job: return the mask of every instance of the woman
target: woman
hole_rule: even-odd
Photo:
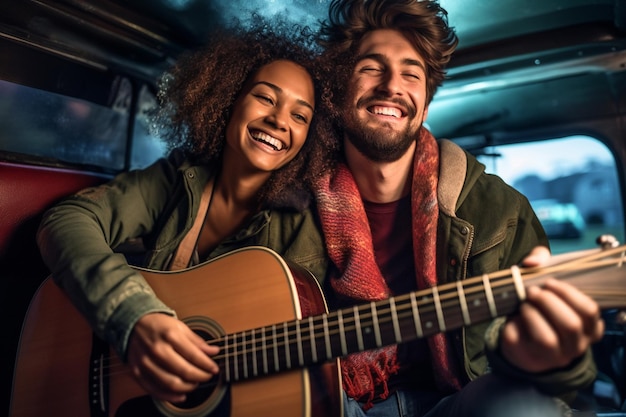
[[[125,258],[111,250],[133,239],[141,239],[146,247],[145,266],[152,269],[179,269],[196,264],[243,246],[263,245],[300,264],[321,277],[325,270],[324,245],[308,207],[307,185],[323,168],[325,143],[306,140],[313,118],[316,95],[312,73],[314,54],[308,47],[308,34],[301,30],[293,34],[276,29],[275,33],[262,23],[247,30],[231,28],[214,34],[208,47],[183,59],[163,81],[159,95],[161,104],[156,123],[172,149],[170,156],[145,169],[121,174],[108,184],[85,190],[59,204],[46,213],[39,230],[38,241],[43,258],[51,270],[55,280],[89,321],[96,334],[111,344],[130,367],[142,387],[155,398],[173,402],[183,401],[188,393],[219,371],[211,356],[217,354],[217,348],[209,345],[175,317],[175,313],[158,299],[142,276],[128,265]]]

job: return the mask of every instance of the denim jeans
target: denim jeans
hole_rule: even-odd
[[[560,417],[567,415],[567,411],[560,402],[551,397],[546,396],[540,393],[528,384],[514,381],[491,374],[487,374],[470,383],[459,392],[443,398],[439,399],[435,393],[419,391],[398,391],[385,400],[375,403],[374,407],[365,412],[361,408],[362,404],[344,395],[344,417],[532,417],[536,416],[547,417]]]
[[[440,396],[435,393],[423,392],[397,391],[385,400],[376,403],[374,407],[365,412],[362,409],[362,404],[343,393],[344,403],[344,417],[389,417],[393,416],[406,417],[417,417],[424,416],[437,402]]]

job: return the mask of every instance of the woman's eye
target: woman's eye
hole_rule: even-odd
[[[307,124],[308,120],[305,115],[299,114],[294,114],[294,118],[295,118]]]
[[[264,101],[270,104],[274,104],[274,100],[271,97],[263,95],[256,95],[256,96],[259,100]]]

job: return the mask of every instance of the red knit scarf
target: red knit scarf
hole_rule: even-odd
[[[341,296],[351,298],[357,302],[386,299],[392,295],[376,263],[370,228],[359,191],[352,175],[346,165],[340,165],[332,179],[329,174],[320,183],[316,192],[318,208],[330,258],[338,270],[338,276],[330,276],[332,288]],[[416,278],[419,288],[429,288],[436,284],[436,239],[438,212],[437,185],[439,162],[439,151],[435,139],[426,129],[422,127],[414,158],[411,195],[413,244]],[[342,360],[342,377],[345,391],[351,397],[366,403],[365,408],[371,407],[377,394],[383,399],[389,396],[388,379],[399,370],[396,352],[396,345],[379,349],[350,355]],[[439,388],[446,391],[460,390],[460,384],[451,363],[451,358],[444,334],[438,334],[428,339],[433,365],[434,374]]]

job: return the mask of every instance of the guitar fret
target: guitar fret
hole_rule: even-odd
[[[273,342],[274,360],[274,367],[277,372],[280,370],[279,363],[278,344],[277,337],[276,324],[272,325],[272,338]]]
[[[251,348],[252,356],[252,360],[253,374],[255,377],[259,375],[258,371],[257,354],[257,353],[256,330],[252,330],[251,334],[252,350]]]
[[[398,320],[397,310],[395,300],[396,299],[392,298],[389,301],[391,311],[393,327],[394,331],[395,339],[396,343],[400,343],[402,342],[402,338]]]
[[[290,350],[289,337],[288,324],[286,321],[283,325],[284,344],[285,350],[286,365],[287,369],[291,369],[292,368],[291,359],[291,354]]]
[[[446,325],[444,320],[442,308],[440,300],[439,293],[437,287],[433,287],[431,290],[433,297],[433,301],[436,311],[437,318],[439,329],[442,332],[446,330]]]
[[[267,351],[266,332],[266,328],[263,328],[262,331],[261,335],[262,355],[263,370],[264,374],[268,374],[269,372],[268,359]]]
[[[375,302],[371,301],[370,306],[372,314],[372,321],[374,329],[376,344],[377,348],[382,346],[382,340],[380,331],[376,306]]]
[[[359,315],[359,310],[357,305],[353,306],[353,314],[355,322],[355,326],[357,339],[357,343],[358,351],[360,352],[365,350],[362,331],[361,323]]]
[[[225,364],[224,366],[226,374],[226,381],[231,381],[230,364],[230,355],[229,350],[228,335],[225,335],[224,338],[224,348],[223,348],[225,353],[224,356],[225,360]]]
[[[244,330],[242,333],[242,351],[241,349],[242,355],[243,375],[244,379],[248,379],[248,353],[246,335],[245,337],[246,333]]]
[[[298,360],[299,366],[304,366],[303,350],[301,334],[300,321],[296,321],[296,339],[298,354]]]
[[[423,333],[422,325],[419,311],[415,294],[414,292],[410,293],[410,298],[413,316],[414,326],[415,324],[416,335],[420,338],[422,338],[424,334]]]
[[[338,310],[337,313],[338,322],[339,326],[339,334],[341,346],[341,351],[344,356],[348,353],[345,335],[345,332],[343,319],[343,315],[341,310]]]
[[[514,265],[510,268],[518,298],[520,302],[526,300],[526,291],[521,275],[518,265]]]
[[[237,354],[238,348],[237,338],[236,334],[234,334],[233,341],[233,363],[234,367],[233,374],[234,380],[238,380],[239,378],[239,365],[238,352]]]
[[[468,302],[468,307],[471,311],[471,317],[474,322],[478,322],[492,318],[486,293],[484,289],[484,285],[482,281],[473,283],[466,295]]]
[[[326,358],[329,359],[333,357],[332,352],[330,340],[330,336],[328,326],[328,318],[327,314],[323,314],[323,323],[324,335],[326,351]]]
[[[497,311],[493,294],[491,286],[489,280],[488,274],[482,274],[483,287],[488,304],[490,313],[493,318],[497,317]]]
[[[435,327],[436,313],[436,307],[432,298],[430,298],[425,294],[420,301],[421,306],[424,307],[421,315],[422,319],[422,326],[425,332],[425,335],[429,335],[435,332],[434,327]],[[428,303],[428,305],[425,304]]]
[[[517,293],[515,289],[515,281],[509,277],[498,280],[497,282],[492,280],[492,285],[491,285],[497,310],[499,315],[507,314],[514,311],[519,304],[519,300],[517,298]]]
[[[470,325],[471,321],[464,289],[463,284],[461,280],[457,280],[456,282],[458,298],[459,298],[461,310],[463,318],[463,323],[466,325]]]
[[[310,340],[312,359],[313,363],[317,363],[318,361],[317,350],[316,342],[314,325],[313,316],[309,316],[308,321],[309,319],[309,328]]]

